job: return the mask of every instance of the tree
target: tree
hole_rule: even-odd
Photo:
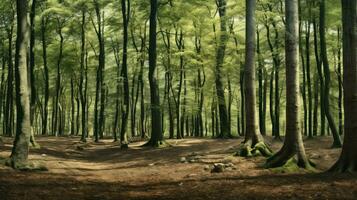
[[[299,44],[298,15],[298,0],[285,0],[286,29],[285,39],[286,71],[286,96],[287,100],[286,107],[286,135],[283,147],[275,154],[267,160],[266,165],[268,168],[284,166],[288,160],[297,154],[297,165],[302,168],[307,168],[311,166],[305,154],[305,151],[300,130],[300,120],[299,83],[299,66],[298,62],[299,52]]]
[[[157,27],[157,20],[158,0],[150,0],[150,5],[151,9],[150,16],[149,41],[149,83],[150,87],[151,109],[151,139],[145,144],[148,146],[158,147],[164,144],[163,139],[161,112],[160,98],[159,93],[159,89],[155,73],[156,67],[157,52],[156,51],[157,43],[156,39],[157,37],[156,33]]]
[[[320,100],[325,102],[324,103],[324,109],[326,117],[334,139],[334,141],[332,146],[336,148],[338,148],[342,146],[340,136],[338,133],[333,117],[330,110],[329,100],[330,96],[330,71],[327,53],[326,41],[325,32],[325,0],[320,1],[320,24],[319,29],[320,37],[321,57],[323,65],[324,79],[325,77],[324,86],[325,86],[324,91],[324,98]]]
[[[332,167],[329,171],[336,172],[357,172],[357,153],[356,149],[357,143],[357,99],[355,98],[357,94],[357,24],[357,0],[342,0],[342,11],[343,33],[343,69],[344,73],[343,76],[344,98],[344,130],[345,136],[341,154],[337,162]]]
[[[256,110],[255,77],[255,49],[256,41],[255,37],[256,33],[255,28],[256,27],[254,14],[255,12],[256,0],[246,0],[246,44],[245,61],[244,78],[245,114],[246,123],[245,124],[245,138],[240,153],[241,156],[249,156],[253,153],[259,152],[265,156],[271,155],[271,150],[265,145],[264,140],[258,128],[257,114]]]
[[[122,123],[121,127],[120,136],[121,148],[126,148],[128,147],[126,135],[127,124],[129,112],[129,90],[127,62],[127,57],[128,51],[127,53],[128,39],[128,27],[130,16],[130,0],[122,0],[121,3],[122,8],[123,26],[124,29],[123,34],[123,56],[121,76],[123,77],[124,97],[124,104],[125,108],[122,112]]]
[[[226,23],[227,19],[226,18],[226,7],[227,5],[226,0],[218,0],[217,2],[218,10],[220,18],[220,35],[218,43],[216,58],[215,77],[216,90],[218,102],[220,127],[220,133],[217,134],[217,137],[222,138],[230,138],[231,136],[228,120],[228,116],[225,98],[223,84],[221,79],[222,79],[221,69],[223,66],[226,47],[226,43],[228,39]]]
[[[27,48],[29,37],[29,27],[27,15],[27,11],[28,5],[27,0],[17,0],[17,34],[16,45],[15,68],[15,80],[16,102],[17,118],[16,135],[12,152],[10,159],[12,168],[20,168],[24,167],[27,163],[28,159],[29,145],[31,132],[30,117],[30,95],[28,85],[27,55],[28,51]]]

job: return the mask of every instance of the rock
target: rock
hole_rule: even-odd
[[[80,146],[76,146],[76,149],[81,151],[84,150],[84,147]]]
[[[192,156],[198,156],[198,153],[197,152],[193,152],[189,155]]]
[[[192,173],[194,174],[189,174],[185,177],[193,177],[198,175],[196,174]]]
[[[219,173],[224,172],[225,168],[225,165],[222,163],[215,163],[213,166],[212,171],[211,169],[211,173]]]
[[[156,163],[152,163],[147,166],[154,166],[155,164]]]
[[[42,157],[46,157],[48,155],[45,154],[41,154]]]
[[[181,164],[182,163],[188,162],[187,161],[186,157],[181,157],[180,160]]]
[[[225,164],[226,169],[227,168],[230,167],[230,168],[234,167],[234,164],[232,163],[229,163]]]
[[[190,158],[189,163],[194,163],[198,161],[199,160],[191,159]]]
[[[205,172],[206,171],[210,170],[210,166],[209,165],[205,165],[204,168]]]

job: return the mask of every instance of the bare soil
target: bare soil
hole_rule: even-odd
[[[305,144],[308,156],[317,164],[317,172],[312,173],[307,171],[291,172],[278,172],[262,168],[266,158],[261,157],[251,158],[236,157],[232,156],[237,149],[241,141],[240,139],[221,140],[209,139],[198,139],[168,140],[172,147],[157,149],[142,147],[143,142],[130,143],[128,150],[121,150],[118,143],[114,143],[110,140],[103,140],[97,144],[90,142],[86,144],[80,143],[78,137],[38,137],[37,140],[42,149],[30,149],[30,160],[44,163],[50,171],[43,172],[24,172],[16,171],[4,166],[0,166],[0,200],[35,200],[39,199],[50,200],[63,200],[96,199],[100,200],[113,199],[119,200],[126,199],[260,199],[357,199],[357,175],[351,174],[335,174],[323,173],[335,162],[339,155],[341,149],[330,149],[332,142],[330,138],[316,138],[312,140],[306,140]],[[232,163],[235,169],[227,170],[221,173],[211,173],[207,168],[209,164],[210,168],[213,163]],[[0,146],[0,157],[7,157],[11,154],[12,138],[3,138],[4,144]],[[267,143],[276,151],[283,143],[266,138]],[[195,158],[195,160],[187,163],[181,162],[183,156],[187,159]]]

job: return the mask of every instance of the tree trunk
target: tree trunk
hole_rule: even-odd
[[[151,109],[151,137],[146,145],[149,146],[158,147],[163,144],[163,136],[161,120],[161,110],[159,90],[157,80],[155,76],[156,70],[156,62],[157,56],[156,49],[157,43],[156,39],[157,37],[156,33],[157,27],[157,20],[158,0],[150,0],[151,9],[150,13],[149,44],[149,83],[150,87]]]
[[[334,141],[332,147],[338,148],[342,146],[342,144],[340,136],[338,133],[329,105],[330,92],[330,70],[328,61],[327,52],[325,33],[325,0],[320,1],[320,25],[319,29],[320,35],[320,42],[321,54],[323,65],[325,80],[324,97],[323,102],[324,100],[324,105],[326,117],[328,121],[329,126],[333,136]]]
[[[226,16],[226,0],[218,0],[217,2],[218,10],[220,18],[220,32],[221,32],[218,44],[216,56],[215,76],[215,80],[218,104],[219,109],[220,133],[217,134],[217,137],[222,138],[228,138],[232,137],[231,133],[229,132],[230,128],[229,127],[227,110],[224,92],[224,87],[223,87],[221,70],[223,66],[225,54],[227,39],[228,41],[226,22],[227,21]]]
[[[121,148],[127,148],[128,146],[127,136],[126,134],[128,117],[129,113],[129,85],[128,76],[127,61],[127,57],[128,35],[128,27],[130,16],[130,1],[128,0],[121,0],[123,22],[123,24],[124,31],[123,32],[123,56],[121,72],[121,76],[123,77],[124,101],[124,109],[122,112],[122,123],[121,127],[120,136]]]
[[[344,97],[344,135],[345,133],[344,143],[340,157],[330,170],[334,172],[346,172],[355,173],[357,170],[357,153],[356,149],[357,143],[357,98],[356,100],[357,92],[357,23],[357,0],[342,0],[343,36],[343,69],[344,73],[343,77]]]
[[[278,167],[283,165],[292,157],[297,153],[297,165],[300,167],[305,168],[310,166],[308,159],[306,158],[305,151],[300,130],[300,120],[299,111],[300,107],[299,98],[299,60],[298,62],[299,54],[299,45],[298,14],[298,0],[285,0],[286,25],[285,44],[286,66],[286,95],[287,99],[286,108],[286,135],[283,147],[273,156],[267,160],[266,167]]]
[[[20,168],[24,167],[27,163],[28,158],[29,146],[31,131],[30,116],[30,98],[29,91],[27,86],[29,82],[28,81],[27,58],[27,48],[29,36],[28,28],[27,13],[27,0],[17,0],[17,36],[16,45],[15,68],[15,88],[17,96],[16,99],[17,121],[16,130],[16,135],[12,151],[11,158],[11,166],[14,168]]]
[[[41,30],[42,50],[42,55],[44,70],[44,80],[45,84],[44,89],[44,100],[43,111],[42,130],[42,135],[46,135],[47,134],[48,116],[48,112],[49,92],[49,70],[47,64],[47,48],[46,33],[47,23],[47,19],[46,17],[42,17],[41,22]]]
[[[253,147],[258,143],[263,142],[263,139],[260,132],[258,128],[258,124],[256,114],[257,114],[256,110],[255,79],[255,47],[256,43],[255,34],[255,17],[254,17],[256,1],[254,0],[246,0],[246,42],[245,67],[244,78],[245,82],[244,86],[245,98],[245,116],[246,122],[245,135],[245,139],[244,143],[248,146]]]

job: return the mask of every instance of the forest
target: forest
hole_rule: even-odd
[[[0,0],[0,200],[39,199],[292,199],[357,199],[357,0],[95,0]]]

